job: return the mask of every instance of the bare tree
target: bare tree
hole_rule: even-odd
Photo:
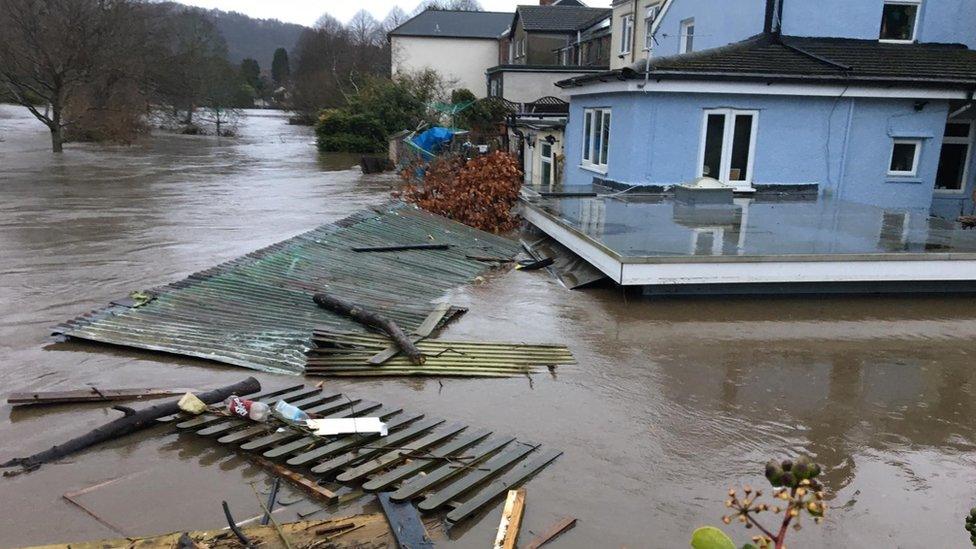
[[[383,20],[381,24],[384,34],[388,33],[396,28],[406,21],[409,17],[405,11],[398,6],[394,6]]]
[[[64,129],[72,122],[65,117],[65,105],[102,71],[112,68],[112,54],[127,46],[124,40],[128,26],[125,21],[131,7],[125,0],[4,0],[0,14],[0,82],[15,102],[25,107],[50,129],[53,152],[63,151]]]
[[[484,11],[478,0],[422,0],[418,6],[413,10],[412,15],[416,15],[428,9],[445,10],[470,11]]]
[[[367,10],[360,10],[352,17],[346,27],[349,32],[353,45],[358,48],[362,48],[381,45],[383,41],[383,34],[381,25]]]
[[[323,15],[319,17],[314,25],[314,28],[328,32],[333,34],[337,34],[343,30],[343,26],[340,21],[330,14],[325,12]]]

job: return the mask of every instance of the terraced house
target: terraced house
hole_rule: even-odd
[[[848,200],[886,207],[931,207],[934,213],[951,218],[973,210],[973,97],[976,81],[976,1],[957,0],[725,0],[719,4],[706,0],[668,0],[655,6],[630,1],[628,13],[615,6],[613,42],[630,63],[605,73],[574,78],[559,83],[573,99],[567,135],[567,182],[613,181],[625,185],[671,186],[706,175],[745,193],[777,186],[805,187]],[[653,7],[642,44],[633,20]],[[632,55],[641,45],[646,46],[643,56]]]

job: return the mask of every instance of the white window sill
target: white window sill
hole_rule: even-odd
[[[915,39],[908,40],[892,39],[879,39],[879,43],[902,44],[915,44]]]
[[[600,167],[595,165],[581,164],[580,163],[579,168],[584,170],[603,175],[607,175],[608,171],[606,167]]]
[[[934,193],[940,196],[952,198],[965,198],[965,189],[934,189]]]
[[[916,176],[892,174],[888,174],[885,182],[891,184],[922,184],[924,181]]]

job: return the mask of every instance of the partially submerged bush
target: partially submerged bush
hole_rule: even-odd
[[[331,109],[322,112],[316,125],[317,143],[319,149],[323,151],[336,152],[349,152],[368,153],[379,152],[385,149],[386,133],[382,124],[375,116],[363,113],[351,113],[345,110]]]
[[[410,182],[399,194],[405,201],[414,203],[426,210],[486,231],[501,232],[512,230],[518,226],[518,219],[513,210],[519,195],[522,177],[515,158],[508,153],[496,152],[487,155],[473,158],[469,160],[457,156],[439,157],[426,168],[421,186],[412,182],[420,167],[408,167],[403,173],[404,180]]]

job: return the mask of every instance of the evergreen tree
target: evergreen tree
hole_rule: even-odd
[[[286,48],[278,48],[275,50],[271,69],[271,74],[273,83],[276,89],[286,85],[290,78],[290,68],[288,54]]]

